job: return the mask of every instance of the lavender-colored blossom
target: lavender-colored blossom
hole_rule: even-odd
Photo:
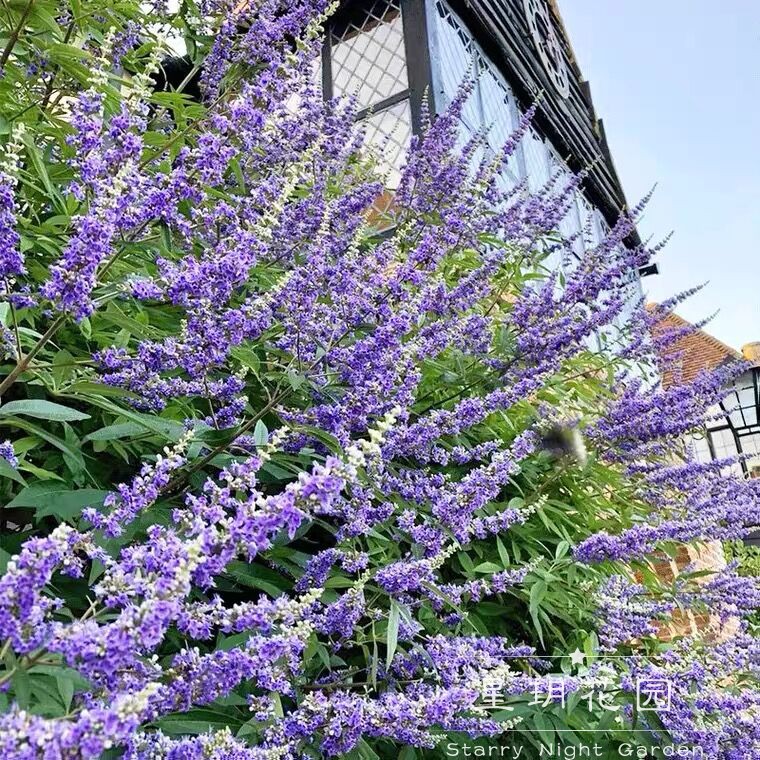
[[[0,458],[4,459],[12,468],[16,469],[18,466],[18,459],[14,451],[13,444],[8,440],[0,442]]]
[[[20,250],[20,237],[16,229],[16,215],[15,190],[16,182],[4,172],[0,172],[0,278],[3,279],[24,274],[26,270],[23,256]]]

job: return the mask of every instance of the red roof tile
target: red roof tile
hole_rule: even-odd
[[[669,331],[692,327],[689,333],[679,338],[662,350],[663,368],[663,385],[668,386],[676,382],[689,382],[705,369],[714,369],[728,362],[743,358],[740,353],[703,330],[695,326],[675,313],[670,312],[652,328],[655,336]],[[657,304],[650,304],[646,307],[651,310],[656,308]]]

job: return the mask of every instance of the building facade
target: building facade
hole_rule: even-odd
[[[690,438],[693,453],[700,462],[708,462],[742,456],[741,461],[727,467],[726,474],[755,478],[760,476],[760,342],[745,345],[740,353],[705,331],[694,326],[676,314],[671,312],[654,327],[656,333],[686,333],[666,349],[663,359],[662,381],[664,386],[691,382],[701,371],[717,369],[725,365],[743,360],[750,365],[746,371],[736,378],[719,405],[710,410],[709,419],[704,430]]]
[[[596,117],[587,82],[582,78],[555,2],[544,0],[347,0],[331,20],[322,55],[322,83],[326,97],[355,94],[368,141],[377,145],[391,188],[396,183],[410,137],[422,129],[424,101],[433,113],[444,110],[467,77],[476,84],[461,116],[462,142],[477,132],[487,133],[488,150],[498,151],[517,127],[523,112],[538,102],[533,124],[500,179],[507,188],[525,180],[531,190],[539,190],[551,177],[586,170],[590,173],[559,230],[574,241],[576,255],[581,255],[584,247],[596,245],[627,203],[606,142],[602,123]],[[649,272],[631,272],[628,301],[632,308],[641,298],[640,276]],[[552,268],[561,266],[560,255],[548,265]]]

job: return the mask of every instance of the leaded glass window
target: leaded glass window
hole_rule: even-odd
[[[752,373],[739,380],[724,402],[724,406],[729,412],[729,418],[732,425],[738,429],[745,429],[749,432],[760,432],[758,425],[758,405],[757,390],[752,379]]]
[[[559,230],[565,239],[571,241],[572,254],[578,259],[582,256],[584,249],[583,231],[580,207],[580,195],[579,191],[574,191],[567,212],[560,222]],[[556,151],[549,148],[549,169],[551,176],[558,178],[557,191],[562,192],[566,189],[568,184],[572,179],[572,173]],[[572,266],[573,262],[569,260],[568,264]]]
[[[445,108],[456,95],[462,82],[468,78],[474,79],[474,88],[464,107],[461,117],[464,141],[478,132],[486,134],[489,154],[496,155],[517,127],[519,116],[516,100],[511,89],[471,36],[462,22],[443,0],[436,0],[435,5],[434,38],[431,42],[432,55],[436,64],[433,71],[437,105],[439,109]],[[519,151],[511,157],[503,178],[508,187],[515,186],[521,173]]]
[[[708,417],[712,421],[708,428],[713,458],[741,454],[744,460],[731,471],[745,472],[749,477],[760,477],[760,369],[753,368],[739,377],[719,405],[710,409]]]
[[[374,147],[379,159],[378,170],[388,177],[387,186],[393,188],[397,186],[400,175],[400,168],[403,164],[412,134],[410,107],[408,99],[375,113],[371,113],[364,118],[363,122],[366,132],[365,142]]]
[[[462,20],[444,0],[413,0],[425,9],[420,22],[419,5],[402,4],[402,0],[357,0],[344,6],[332,21],[323,56],[325,96],[355,96],[359,110],[358,118],[364,123],[367,144],[373,148],[391,191],[396,187],[413,130],[419,129],[421,95],[429,85],[436,110],[445,109],[465,79],[471,78],[475,84],[461,115],[460,146],[476,134],[486,135],[486,155],[495,155],[518,127],[521,114],[517,100],[498,66],[485,54]],[[557,174],[569,176],[569,171],[550,143],[535,129],[529,129],[498,181],[505,190],[524,180],[531,191],[539,191]],[[558,230],[573,241],[572,252],[579,258],[585,249],[596,246],[603,239],[606,225],[601,214],[579,190]],[[631,272],[626,317],[641,298],[641,287],[637,272]],[[553,271],[563,265],[561,252],[555,253],[544,264]],[[560,191],[564,182],[560,175],[556,186]],[[415,45],[422,45],[425,51],[420,54]],[[572,264],[573,255],[564,257]]]
[[[409,99],[409,87],[402,13],[399,0],[370,0],[350,5],[333,25],[329,35],[328,61],[332,94],[336,96],[351,96],[356,98],[360,118],[365,124],[366,143],[379,156],[380,170],[386,173],[388,186],[393,189],[398,183],[400,172],[412,132]]]
[[[331,60],[333,91],[334,95],[356,95],[359,109],[373,107],[392,96],[407,90],[408,84],[404,38],[400,6],[397,0],[376,0],[368,4],[360,3],[342,25],[333,28],[331,34]]]
[[[548,148],[545,142],[535,129],[531,128],[523,139],[523,146],[525,169],[529,188],[533,193],[544,187],[550,177]]]

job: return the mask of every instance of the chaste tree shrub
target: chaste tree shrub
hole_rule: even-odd
[[[522,747],[527,758],[549,747],[568,756],[591,737],[613,757],[621,746],[678,746],[691,757],[760,757],[759,645],[741,618],[758,606],[757,586],[730,566],[718,573],[686,572],[668,582],[657,568],[682,545],[742,536],[758,523],[760,483],[721,477],[721,466],[693,462],[682,438],[700,426],[734,368],[663,391],[653,371],[649,326],[659,315],[639,307],[620,331],[630,273],[657,251],[623,246],[644,204],[627,214],[578,261],[556,230],[583,176],[563,185],[556,177],[539,194],[504,187],[499,175],[528,126],[530,112],[500,153],[483,158],[482,135],[458,148],[458,119],[472,84],[414,140],[390,208],[377,164],[363,146],[351,101],[325,102],[310,73],[330,6],[323,0],[264,0],[249,4],[183,1],[179,12],[135,3],[26,1],[4,4],[0,81],[2,149],[0,182],[1,402],[0,746],[6,758],[414,758]],[[174,92],[155,89],[169,39],[184,39],[191,69]],[[667,640],[662,627],[675,615],[710,620]],[[563,273],[547,270],[547,257],[565,252]],[[190,83],[203,94],[199,103],[184,91]]]

